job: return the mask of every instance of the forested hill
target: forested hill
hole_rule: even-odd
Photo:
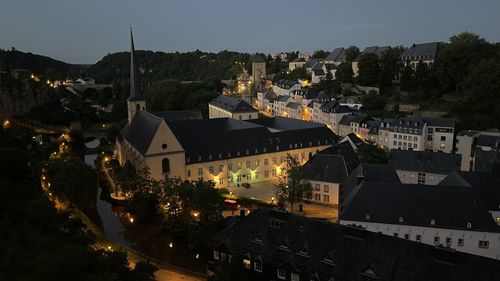
[[[173,53],[146,51],[140,50],[136,52],[136,61],[142,73],[142,79],[153,82],[167,79],[186,80],[196,81],[213,78],[222,79],[236,78],[237,73],[241,72],[242,67],[248,68],[251,58],[250,54],[227,51],[222,51],[218,53],[208,53],[197,50],[192,52],[182,53],[177,52]],[[102,83],[106,83],[111,82],[116,79],[128,79],[129,75],[129,52],[121,52],[110,54],[106,56],[87,70],[87,74]]]
[[[50,79],[62,79],[69,76],[70,77],[77,76],[82,66],[69,64],[49,57],[30,53],[31,52],[22,52],[14,49],[12,50],[4,50],[0,49],[0,70],[5,71],[16,69],[27,69],[38,75],[42,75]]]

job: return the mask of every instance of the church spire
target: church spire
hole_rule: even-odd
[[[128,120],[130,125],[136,113],[140,111],[146,111],[146,106],[145,101],[142,96],[140,92],[140,83],[136,65],[135,60],[135,51],[132,30],[130,27],[131,50],[130,48],[130,95],[127,101],[128,115]]]
[[[138,101],[143,100],[142,96],[140,92],[140,83],[136,65],[135,60],[135,50],[133,38],[132,28],[130,26],[130,38],[131,42],[130,51],[130,95],[128,100],[133,101]]]

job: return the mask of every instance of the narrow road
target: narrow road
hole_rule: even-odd
[[[159,268],[155,274],[156,280],[161,281],[183,280],[190,281],[197,281],[206,280],[206,278],[200,274],[193,273],[166,264],[153,258],[130,248],[124,245],[122,245],[113,241],[112,243],[116,244],[120,250],[127,252],[127,256],[131,264],[135,264],[138,260],[145,260],[149,261],[157,266]],[[116,191],[116,186],[114,182],[109,173],[109,168],[106,167],[104,159],[102,159],[100,164],[108,180],[111,187]],[[101,234],[104,236],[104,233]]]

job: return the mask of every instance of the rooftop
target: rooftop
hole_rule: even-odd
[[[239,219],[229,227],[214,236],[209,243],[210,248],[235,256],[243,256],[253,262],[259,260],[263,265],[261,274],[255,276],[257,280],[276,279],[276,267],[299,274],[301,280],[391,280],[395,281],[432,280],[496,280],[500,275],[500,263],[495,260],[463,253],[446,250],[423,244],[369,232],[355,227],[336,224],[270,209],[260,208],[244,218]],[[367,279],[368,275],[374,279]]]
[[[256,112],[258,111],[249,104],[240,98],[221,95],[220,95],[210,102],[209,104],[233,113],[239,113]]]
[[[421,172],[426,172],[440,174],[448,174],[454,171],[460,171],[461,155],[457,154],[451,154],[442,152],[402,150],[391,150],[390,153],[389,165],[393,166],[397,170],[401,170]]]
[[[423,185],[418,185],[395,183],[369,182],[365,181],[355,194],[353,198],[347,206],[340,219],[344,221],[358,221],[391,224],[412,225],[428,227],[496,232],[500,232],[500,228],[493,220],[487,209],[481,204],[478,196],[471,187],[459,186],[441,186],[433,188]]]

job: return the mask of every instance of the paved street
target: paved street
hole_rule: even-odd
[[[255,199],[267,202],[271,202],[272,197],[275,197],[274,190],[274,184],[270,182],[263,182],[259,183],[252,183],[250,188],[241,187],[233,186],[228,188],[229,191],[233,192],[233,194],[238,196]],[[302,212],[297,211],[299,207],[297,203],[294,206],[294,213],[308,217],[326,219],[332,222],[338,222],[338,211],[337,206],[327,206],[314,204],[310,204],[304,203],[303,205],[304,207]]]

